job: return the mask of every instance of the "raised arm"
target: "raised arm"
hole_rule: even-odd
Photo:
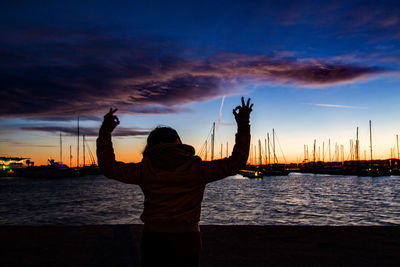
[[[202,167],[203,175],[206,182],[207,183],[221,179],[227,177],[227,176],[236,174],[239,170],[245,166],[248,158],[249,153],[250,139],[250,123],[249,125],[250,114],[252,110],[253,104],[250,105],[250,98],[245,105],[244,97],[241,98],[242,105],[236,107],[233,111],[238,128],[235,139],[235,144],[233,149],[232,154],[229,158],[211,161],[202,161]]]
[[[98,163],[100,170],[106,177],[120,181],[125,183],[138,184],[140,181],[140,163],[125,163],[116,161],[111,139],[111,133],[119,123],[118,118],[114,114],[118,109],[112,110],[110,107],[110,111],[104,116],[104,120],[101,127],[99,131],[99,135],[97,139],[97,153]]]

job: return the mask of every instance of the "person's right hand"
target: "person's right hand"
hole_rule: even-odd
[[[113,114],[119,109],[114,109],[114,111],[111,107],[109,111],[104,117],[104,119],[101,127],[100,130],[105,132],[110,133],[114,130],[119,123],[120,123],[118,117]]]
[[[252,111],[253,104],[250,105],[250,97],[247,101],[247,103],[246,105],[243,96],[241,99],[242,104],[241,106],[237,106],[233,111],[233,113],[235,117],[235,119],[238,124],[241,123],[249,123],[249,120],[250,114]]]

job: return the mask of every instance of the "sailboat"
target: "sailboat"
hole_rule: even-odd
[[[83,136],[83,157],[84,161],[83,166],[79,166],[79,145],[80,141],[79,136],[79,118],[78,116],[77,127],[78,146],[77,153],[77,166],[74,168],[71,166],[68,166],[62,163],[62,136],[60,132],[60,160],[61,161],[57,162],[53,159],[48,159],[48,165],[36,166],[29,166],[20,170],[17,175],[21,177],[42,178],[52,178],[73,177],[89,175],[96,175],[100,173],[90,149],[87,145],[89,151],[92,162],[92,164],[88,166],[85,165],[86,143],[85,136]],[[72,157],[70,154],[70,161]],[[71,155],[71,148],[70,153]]]
[[[269,133],[267,134],[268,146],[268,151],[267,164],[262,168],[262,172],[263,176],[286,176],[291,172],[285,168],[285,164],[280,164],[278,163],[278,159],[276,155],[275,144],[275,139],[276,133],[275,135],[275,131],[273,128],[273,141],[272,145],[273,159],[273,164],[271,164],[270,157],[270,142]]]

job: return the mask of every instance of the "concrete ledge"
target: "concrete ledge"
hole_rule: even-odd
[[[229,226],[203,225],[201,228],[204,246],[201,258],[201,266],[207,267],[212,266],[359,266],[398,266],[400,259],[400,227],[325,227],[303,226]],[[92,226],[0,226],[0,266],[138,266],[139,260],[139,247],[142,229],[142,225],[96,225]]]

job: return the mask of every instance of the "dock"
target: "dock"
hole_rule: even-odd
[[[250,266],[254,267],[261,266],[397,266],[400,261],[400,227],[384,226],[361,227],[355,226],[262,226],[240,225],[201,225],[201,231],[203,242],[203,249],[200,260],[200,266],[206,267],[223,266]],[[92,225],[90,226],[0,226],[0,250],[2,255],[0,259],[0,266],[139,266],[139,253],[142,225]]]

